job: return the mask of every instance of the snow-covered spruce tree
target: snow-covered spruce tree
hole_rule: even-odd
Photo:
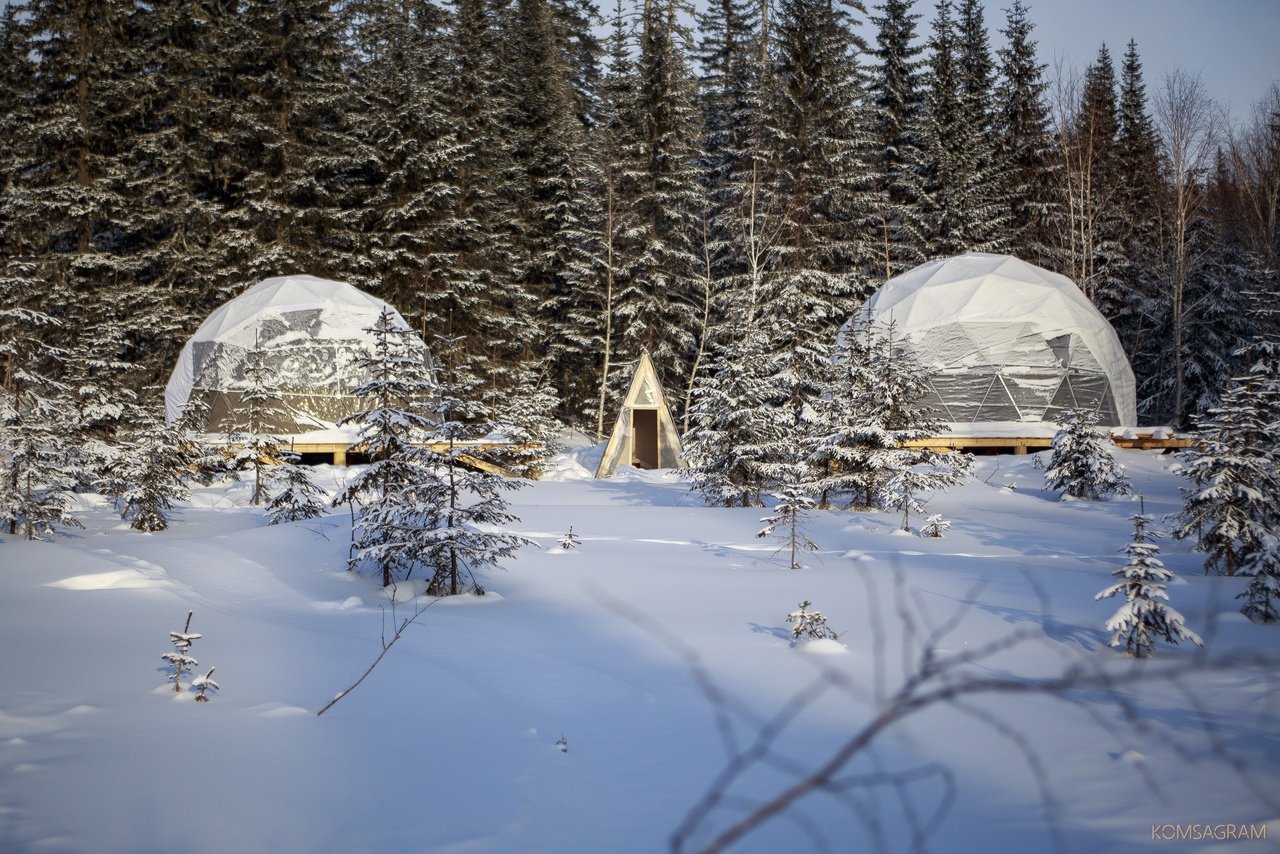
[[[228,248],[235,282],[279,274],[283,270],[304,270],[344,280],[365,264],[367,238],[346,214],[344,193],[365,164],[347,156],[351,152],[365,153],[348,111],[353,96],[347,65],[347,29],[342,15],[331,0],[293,0],[285,4],[256,0],[237,5],[237,14],[228,17],[228,40],[221,46],[233,63],[225,84],[236,108],[230,142],[235,145],[240,202],[225,209],[219,235]]]
[[[1135,369],[1140,396],[1148,399],[1153,392],[1144,393],[1156,375],[1162,377],[1173,364],[1173,355],[1166,348],[1173,338],[1158,329],[1168,317],[1169,279],[1162,267],[1161,248],[1166,240],[1160,202],[1165,192],[1163,167],[1158,150],[1159,141],[1148,109],[1148,101],[1135,41],[1130,41],[1122,62],[1116,118],[1115,173],[1109,204],[1114,210],[1114,226],[1108,229],[1116,245],[1109,250],[1113,258],[1095,296],[1095,303],[1114,328]],[[1164,408],[1163,401],[1140,401],[1139,411],[1164,424],[1172,407]]]
[[[407,318],[420,318],[428,292],[447,279],[457,258],[450,241],[457,182],[452,172],[459,143],[455,127],[446,110],[450,95],[448,41],[449,14],[443,6],[426,0],[351,0],[346,6],[352,44],[352,83],[347,111],[355,126],[355,151],[365,160],[351,178],[361,180],[359,204],[346,215],[369,236],[369,254],[358,272],[370,291],[405,312]]]
[[[1091,500],[1103,500],[1115,495],[1126,495],[1130,493],[1130,484],[1121,467],[1116,462],[1107,448],[1107,440],[1096,428],[1099,416],[1096,410],[1074,409],[1064,413],[1062,425],[1053,438],[1051,457],[1045,468],[1045,484],[1047,489],[1064,493],[1073,498]]]
[[[804,568],[801,559],[802,553],[816,551],[818,546],[806,533],[808,514],[815,508],[815,502],[802,485],[795,483],[786,484],[776,495],[777,500],[773,513],[760,519],[766,526],[756,534],[760,538],[773,537],[781,544],[777,554],[788,553],[789,568],[793,570]]]
[[[1005,35],[1007,46],[997,51],[1000,61],[1000,78],[995,99],[996,108],[995,125],[998,172],[1002,179],[1004,215],[1008,222],[1008,252],[1039,266],[1051,266],[1052,238],[1049,227],[1054,199],[1050,139],[1050,116],[1044,98],[1047,87],[1043,74],[1045,66],[1037,60],[1032,34],[1034,27],[1021,0],[1015,0],[1006,13]]]
[[[630,171],[627,145],[635,129],[631,120],[636,96],[635,70],[631,54],[633,34],[625,20],[622,0],[615,0],[608,51],[608,68],[601,85],[598,114],[598,125],[589,137],[599,176],[600,218],[596,242],[599,246],[602,279],[599,298],[600,365],[595,375],[596,387],[594,434],[597,442],[603,441],[606,412],[610,407],[611,396],[618,393],[614,356],[620,337],[616,314],[618,298],[628,267],[624,251],[632,233],[636,213],[627,202],[626,188]]]
[[[462,590],[460,571],[465,571],[473,589],[483,592],[476,579],[475,571],[513,556],[517,549],[529,543],[528,539],[501,530],[519,519],[510,513],[502,492],[520,488],[523,484],[494,473],[477,469],[467,464],[470,450],[464,443],[488,431],[483,411],[468,399],[473,392],[463,369],[450,374],[442,372],[437,374],[440,391],[440,422],[432,437],[439,448],[434,482],[425,485],[419,496],[427,519],[435,519],[430,529],[416,529],[423,559],[437,570],[429,588],[437,594],[457,595]]]
[[[1118,177],[1116,76],[1110,53],[1103,44],[1095,62],[1085,70],[1079,104],[1065,103],[1060,106],[1056,143],[1060,146],[1059,193],[1062,202],[1055,210],[1056,255],[1058,260],[1055,268],[1076,282],[1088,297],[1097,304],[1100,292],[1111,286],[1111,277],[1121,249],[1119,242],[1120,226],[1116,205]],[[1063,94],[1064,99],[1074,97],[1074,91]]]
[[[1250,305],[1249,293],[1262,285],[1248,258],[1223,240],[1207,211],[1196,217],[1184,236],[1189,248],[1184,276],[1181,349],[1183,411],[1192,419],[1220,405],[1222,394],[1239,368],[1236,354],[1254,338],[1267,309]],[[1174,337],[1171,333],[1167,294],[1157,292],[1145,300],[1143,339],[1134,364],[1146,363],[1139,386],[1139,412],[1162,423],[1173,423],[1178,386],[1172,373]]]
[[[707,503],[728,506],[761,506],[761,494],[766,484],[763,464],[766,458],[766,447],[774,441],[778,424],[768,414],[767,405],[773,397],[773,385],[766,371],[763,332],[753,323],[749,322],[740,328],[741,336],[724,347],[716,354],[694,390],[690,430],[684,443],[685,458],[689,462],[688,477]]]
[[[990,108],[993,70],[980,6],[976,0],[961,0],[958,21],[952,17],[954,8],[950,0],[941,0],[932,27],[922,143],[926,173],[923,202],[928,255],[952,255],[967,251],[998,251],[1003,243],[998,175],[995,170]]]
[[[120,355],[128,351],[127,331],[124,324],[112,315],[119,311],[108,297],[103,308],[104,318],[85,331],[83,337],[67,355],[64,378],[70,402],[74,408],[72,423],[75,439],[74,453],[82,476],[78,488],[103,491],[102,477],[111,466],[118,451],[114,438],[145,420],[148,415],[137,405],[137,396],[133,389],[139,385],[137,373]]]
[[[266,509],[271,525],[315,518],[323,514],[327,502],[322,500],[323,492],[312,480],[307,467],[300,465],[294,461],[290,460],[273,467],[269,474],[270,487],[276,490]]]
[[[877,26],[876,45],[871,51],[875,61],[870,70],[868,92],[873,112],[871,128],[873,149],[871,161],[877,195],[874,222],[877,262],[874,270],[877,277],[890,278],[924,261],[924,237],[920,203],[924,172],[921,139],[923,96],[920,54],[923,50],[916,42],[916,21],[921,17],[913,12],[910,0],[885,0],[871,20]]]
[[[1178,539],[1196,538],[1198,549],[1206,555],[1205,568],[1229,575],[1239,574],[1244,552],[1265,553],[1261,546],[1264,535],[1280,529],[1280,507],[1276,507],[1280,489],[1280,343],[1260,339],[1238,353],[1245,370],[1223,393],[1221,406],[1210,410],[1197,422],[1197,445],[1184,452],[1183,472],[1195,486],[1184,491],[1185,505],[1177,514],[1173,536]]]
[[[442,226],[451,260],[441,265],[435,281],[422,291],[425,300],[423,330],[461,339],[468,368],[481,383],[481,392],[504,404],[524,398],[546,366],[531,357],[546,339],[539,307],[540,294],[531,293],[521,273],[525,268],[520,233],[524,220],[516,204],[523,194],[511,123],[516,110],[510,69],[514,66],[512,32],[513,8],[495,0],[454,0],[447,48],[451,63],[445,85],[447,117],[457,141],[445,165],[454,185],[449,192],[450,209]],[[515,424],[522,413],[500,413],[498,420]],[[428,340],[434,352],[438,342]]]
[[[542,370],[524,376],[509,396],[526,401],[520,413],[536,414],[517,427],[517,413],[501,413],[500,419],[525,435],[511,437],[527,458],[516,462],[522,474],[532,471],[539,459],[554,452],[540,447],[539,431],[553,434],[559,397],[540,376],[552,378],[566,399],[563,413],[575,419],[595,390],[591,369],[599,349],[599,322],[594,291],[600,281],[596,241],[595,164],[587,154],[587,139],[567,43],[566,18],[557,14],[562,5],[552,0],[516,0],[514,14],[503,15],[510,61],[506,76],[512,88],[512,107],[505,130],[512,136],[512,158],[517,174],[515,204],[521,263],[521,286],[535,300],[541,320],[541,338],[535,351],[542,355]],[[594,77],[593,71],[579,67],[578,71]],[[540,395],[546,401],[530,408]]]
[[[817,486],[824,498],[838,494],[847,496],[848,505],[856,509],[886,508],[902,509],[906,494],[912,496],[907,511],[920,506],[915,496],[955,486],[972,470],[972,455],[905,446],[905,442],[939,434],[945,427],[922,402],[928,389],[927,373],[892,321],[884,325],[862,317],[843,332],[834,378],[823,398],[830,411],[826,418],[829,432],[818,441],[812,459],[823,471]],[[895,490],[886,491],[891,482]]]
[[[1201,638],[1185,626],[1182,614],[1165,604],[1168,599],[1165,587],[1174,576],[1158,557],[1159,549],[1154,541],[1158,534],[1148,529],[1154,518],[1143,513],[1130,517],[1134,523],[1133,539],[1124,549],[1129,561],[1111,574],[1124,579],[1096,594],[1095,601],[1123,594],[1126,601],[1107,622],[1106,627],[1112,634],[1110,645],[1138,658],[1150,658],[1157,638],[1176,645],[1178,640],[1187,640],[1197,645],[1203,645]]]
[[[763,11],[751,0],[716,0],[695,11],[699,39],[694,55],[699,70],[699,96],[704,132],[704,164],[710,195],[714,200],[722,199],[726,188],[740,171],[743,159],[750,150],[758,116],[755,109],[760,50],[759,33]]]
[[[478,384],[464,364],[448,370],[437,367],[433,389],[437,395],[438,421],[424,436],[425,447],[418,450],[414,466],[404,471],[415,478],[389,486],[379,501],[366,508],[359,524],[364,537],[358,544],[357,560],[368,559],[386,568],[403,568],[406,576],[417,565],[431,572],[429,595],[455,595],[463,591],[464,576],[470,588],[484,592],[476,579],[476,571],[511,556],[529,540],[501,530],[516,520],[500,493],[521,486],[519,482],[476,468],[478,450],[470,442],[488,432],[485,408],[473,398]],[[448,360],[449,354],[437,350],[437,355]]]
[[[766,333],[765,357],[775,396],[767,410],[779,422],[775,440],[765,446],[766,475],[773,488],[796,482],[792,468],[810,455],[814,439],[821,434],[822,394],[831,365],[830,347],[838,331],[867,291],[866,270],[869,260],[859,229],[871,216],[870,170],[865,161],[866,140],[859,52],[862,46],[847,9],[823,0],[781,0],[772,36],[776,52],[772,89],[768,97],[762,149],[769,162],[768,191],[779,221],[769,276],[763,277],[757,320]]]
[[[1252,622],[1271,623],[1280,620],[1280,539],[1273,532],[1263,532],[1255,543],[1243,550],[1239,574],[1250,577],[1250,582],[1238,597],[1246,600],[1241,610]]]
[[[703,198],[699,170],[701,124],[697,109],[695,85],[682,49],[683,34],[678,14],[679,0],[658,0],[643,5],[633,102],[624,119],[628,127],[623,142],[623,172],[619,188],[629,226],[619,247],[627,269],[615,293],[616,353],[625,359],[637,358],[643,350],[649,351],[664,387],[684,388],[688,371],[686,355],[695,351],[696,291]]]
[[[530,370],[513,377],[514,386],[505,393],[490,395],[492,415],[485,424],[511,444],[503,456],[505,467],[518,476],[536,478],[541,465],[562,448],[560,433],[564,425],[554,416],[560,404],[559,397],[544,377],[537,376]]]
[[[821,612],[806,610],[813,604],[809,601],[805,600],[799,604],[797,610],[787,615],[787,622],[792,624],[792,635],[793,641],[803,638],[811,640],[823,639],[838,640],[838,634],[828,626],[826,618]]]
[[[428,453],[414,444],[423,442],[434,421],[427,410],[435,390],[428,370],[426,353],[414,334],[385,306],[369,331],[374,336],[374,350],[356,364],[369,378],[353,392],[366,401],[366,408],[343,419],[340,424],[356,424],[360,435],[352,449],[367,456],[372,461],[335,495],[331,504],[351,506],[353,517],[352,545],[349,566],[352,570],[371,563],[380,571],[384,587],[390,585],[400,570],[409,571],[413,564],[404,565],[400,551],[380,548],[392,542],[392,530],[381,525],[379,517],[366,511],[377,510],[388,497],[430,476]],[[370,506],[356,519],[356,507],[367,502]]]
[[[145,532],[165,531],[169,524],[167,512],[172,509],[172,502],[186,499],[189,494],[187,483],[192,474],[195,452],[179,422],[167,424],[145,409],[138,426],[122,435],[108,474],[108,480],[119,502],[122,518],[129,521],[133,529]]]
[[[41,341],[40,333],[57,325],[47,314],[18,308],[0,307],[0,522],[11,536],[20,533],[28,539],[37,539],[52,533],[56,527],[81,527],[67,511],[66,493],[82,479],[75,467],[75,457],[70,446],[72,430],[66,400],[68,389],[48,375],[60,364],[62,354]]]
[[[264,475],[264,467],[281,463],[288,455],[283,441],[270,433],[281,418],[287,417],[272,387],[268,369],[261,350],[255,347],[245,358],[243,379],[239,381],[240,397],[239,405],[227,415],[223,428],[232,453],[230,464],[234,472],[248,466],[253,472],[252,505],[257,506],[269,500],[268,477]]]

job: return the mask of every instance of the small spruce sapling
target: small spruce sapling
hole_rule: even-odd
[[[1203,640],[1184,625],[1183,615],[1164,603],[1168,598],[1165,587],[1174,577],[1159,558],[1159,548],[1154,542],[1157,534],[1147,529],[1153,518],[1142,513],[1130,517],[1134,523],[1133,541],[1124,547],[1129,562],[1111,573],[1124,579],[1096,594],[1095,600],[1112,597],[1123,592],[1126,600],[1106,624],[1106,628],[1113,633],[1110,642],[1111,647],[1123,648],[1126,653],[1136,658],[1150,658],[1157,638],[1176,645],[1178,638],[1203,646]]]
[[[581,538],[574,533],[572,526],[570,526],[569,531],[560,539],[559,545],[562,550],[569,551],[574,549],[581,544]]]
[[[939,514],[934,514],[929,516],[927,522],[921,529],[921,534],[926,537],[937,538],[942,538],[951,525],[950,521],[946,520]]]
[[[211,667],[207,673],[202,676],[196,678],[192,681],[192,685],[198,692],[195,698],[195,702],[209,702],[211,698],[205,693],[210,690],[217,692],[220,688],[220,684],[211,678],[216,668]]]
[[[793,641],[801,638],[810,639],[823,639],[838,640],[838,634],[828,626],[825,616],[821,612],[806,610],[813,604],[806,600],[799,604],[798,610],[791,612],[787,617],[787,622],[792,624],[792,635]]]
[[[783,544],[775,555],[784,551],[789,551],[789,567],[793,570],[804,568],[799,555],[804,551],[816,551],[819,546],[806,535],[805,524],[807,515],[816,505],[814,499],[803,493],[803,488],[795,484],[789,484],[776,494],[778,501],[775,505],[773,514],[760,519],[766,526],[756,534],[759,539],[774,536]]]
[[[191,671],[199,662],[188,654],[193,641],[200,638],[201,634],[189,632],[193,611],[189,611],[184,629],[180,632],[172,631],[168,635],[175,648],[174,652],[165,653],[162,658],[170,663],[173,668],[172,678],[175,693],[181,691],[181,678],[183,674]]]

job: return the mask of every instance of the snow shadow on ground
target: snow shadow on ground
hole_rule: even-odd
[[[1100,631],[1060,621],[1042,612],[1007,606],[998,605],[974,599],[957,599],[960,604],[1000,617],[1004,622],[1015,625],[1025,623],[1036,624],[1041,627],[1048,638],[1056,642],[1074,644],[1088,652],[1105,645],[1106,634]]]
[[[793,639],[790,631],[784,628],[773,626],[766,626],[753,622],[749,622],[748,624],[752,633],[769,635],[780,640],[790,643]]]

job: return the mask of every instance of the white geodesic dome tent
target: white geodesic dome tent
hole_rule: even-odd
[[[206,405],[203,428],[210,434],[248,427],[238,417],[241,395],[249,385],[245,370],[251,353],[257,351],[275,419],[263,427],[279,435],[296,435],[333,428],[338,420],[364,407],[351,392],[368,378],[357,361],[373,352],[374,338],[368,330],[388,304],[350,285],[307,275],[292,275],[266,279],[215,310],[184,346],[165,390],[166,419],[176,421],[194,399]],[[412,339],[425,361],[429,358],[425,345],[415,334]],[[391,308],[396,325],[409,329],[403,318]]]
[[[988,422],[1056,422],[1070,408],[1089,408],[1098,411],[1101,425],[1136,426],[1135,378],[1114,330],[1070,279],[1010,256],[973,253],[929,262],[887,281],[865,305],[860,321],[892,322],[931,374],[927,403],[942,420],[958,425]]]

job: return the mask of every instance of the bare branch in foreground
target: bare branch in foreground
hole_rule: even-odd
[[[385,611],[384,619],[381,651],[365,671],[347,688],[337,694],[323,707],[317,712],[317,716],[321,716],[328,710],[362,683],[378,665],[389,650],[402,636],[406,628],[411,625],[438,600],[433,599],[425,605],[417,608],[412,616],[406,618],[399,624],[390,640],[385,639]],[[393,585],[392,600],[392,618],[394,626],[395,612],[394,587]]]
[[[970,609],[960,607],[935,621],[927,612],[920,593],[907,587],[899,574],[890,596],[903,630],[897,687],[886,692],[884,659],[889,653],[883,623],[870,626],[875,654],[868,687],[828,663],[810,662],[818,672],[765,719],[716,683],[698,652],[656,621],[627,604],[597,593],[605,605],[676,653],[685,662],[711,708],[727,759],[671,835],[671,852],[723,852],[775,818],[801,825],[813,845],[812,820],[795,815],[805,797],[821,792],[856,815],[877,850],[889,847],[878,813],[882,808],[874,794],[879,789],[893,797],[910,833],[906,841],[912,850],[924,851],[958,797],[955,775],[942,764],[928,761],[914,769],[884,769],[876,747],[889,732],[904,736],[902,725],[922,712],[946,707],[979,721],[1013,746],[1032,775],[1053,846],[1062,849],[1060,806],[1051,789],[1051,766],[1025,732],[976,701],[986,697],[1040,697],[1076,706],[1122,746],[1139,745],[1138,739],[1151,732],[1138,685],[1164,684],[1183,694],[1203,726],[1191,733],[1197,745],[1163,742],[1184,757],[1207,750],[1230,766],[1242,782],[1273,809],[1280,806],[1240,758],[1232,755],[1203,701],[1188,690],[1183,680],[1228,668],[1260,668],[1259,672],[1274,672],[1274,662],[1264,656],[1209,657],[1201,652],[1177,659],[1139,662],[1062,650],[1064,660],[1054,673],[1037,679],[1001,669],[999,659],[1028,643],[1047,640],[1045,627],[1023,626],[985,641],[968,641],[954,653],[943,646]],[[835,748],[817,760],[788,755],[781,744],[805,712],[834,691],[867,708],[866,718]],[[786,777],[764,795],[744,795],[749,773],[768,766]],[[1046,593],[1031,580],[1045,616],[1050,614]],[[1134,770],[1151,785],[1147,770],[1139,764]],[[869,764],[872,773],[854,771],[857,763]]]

